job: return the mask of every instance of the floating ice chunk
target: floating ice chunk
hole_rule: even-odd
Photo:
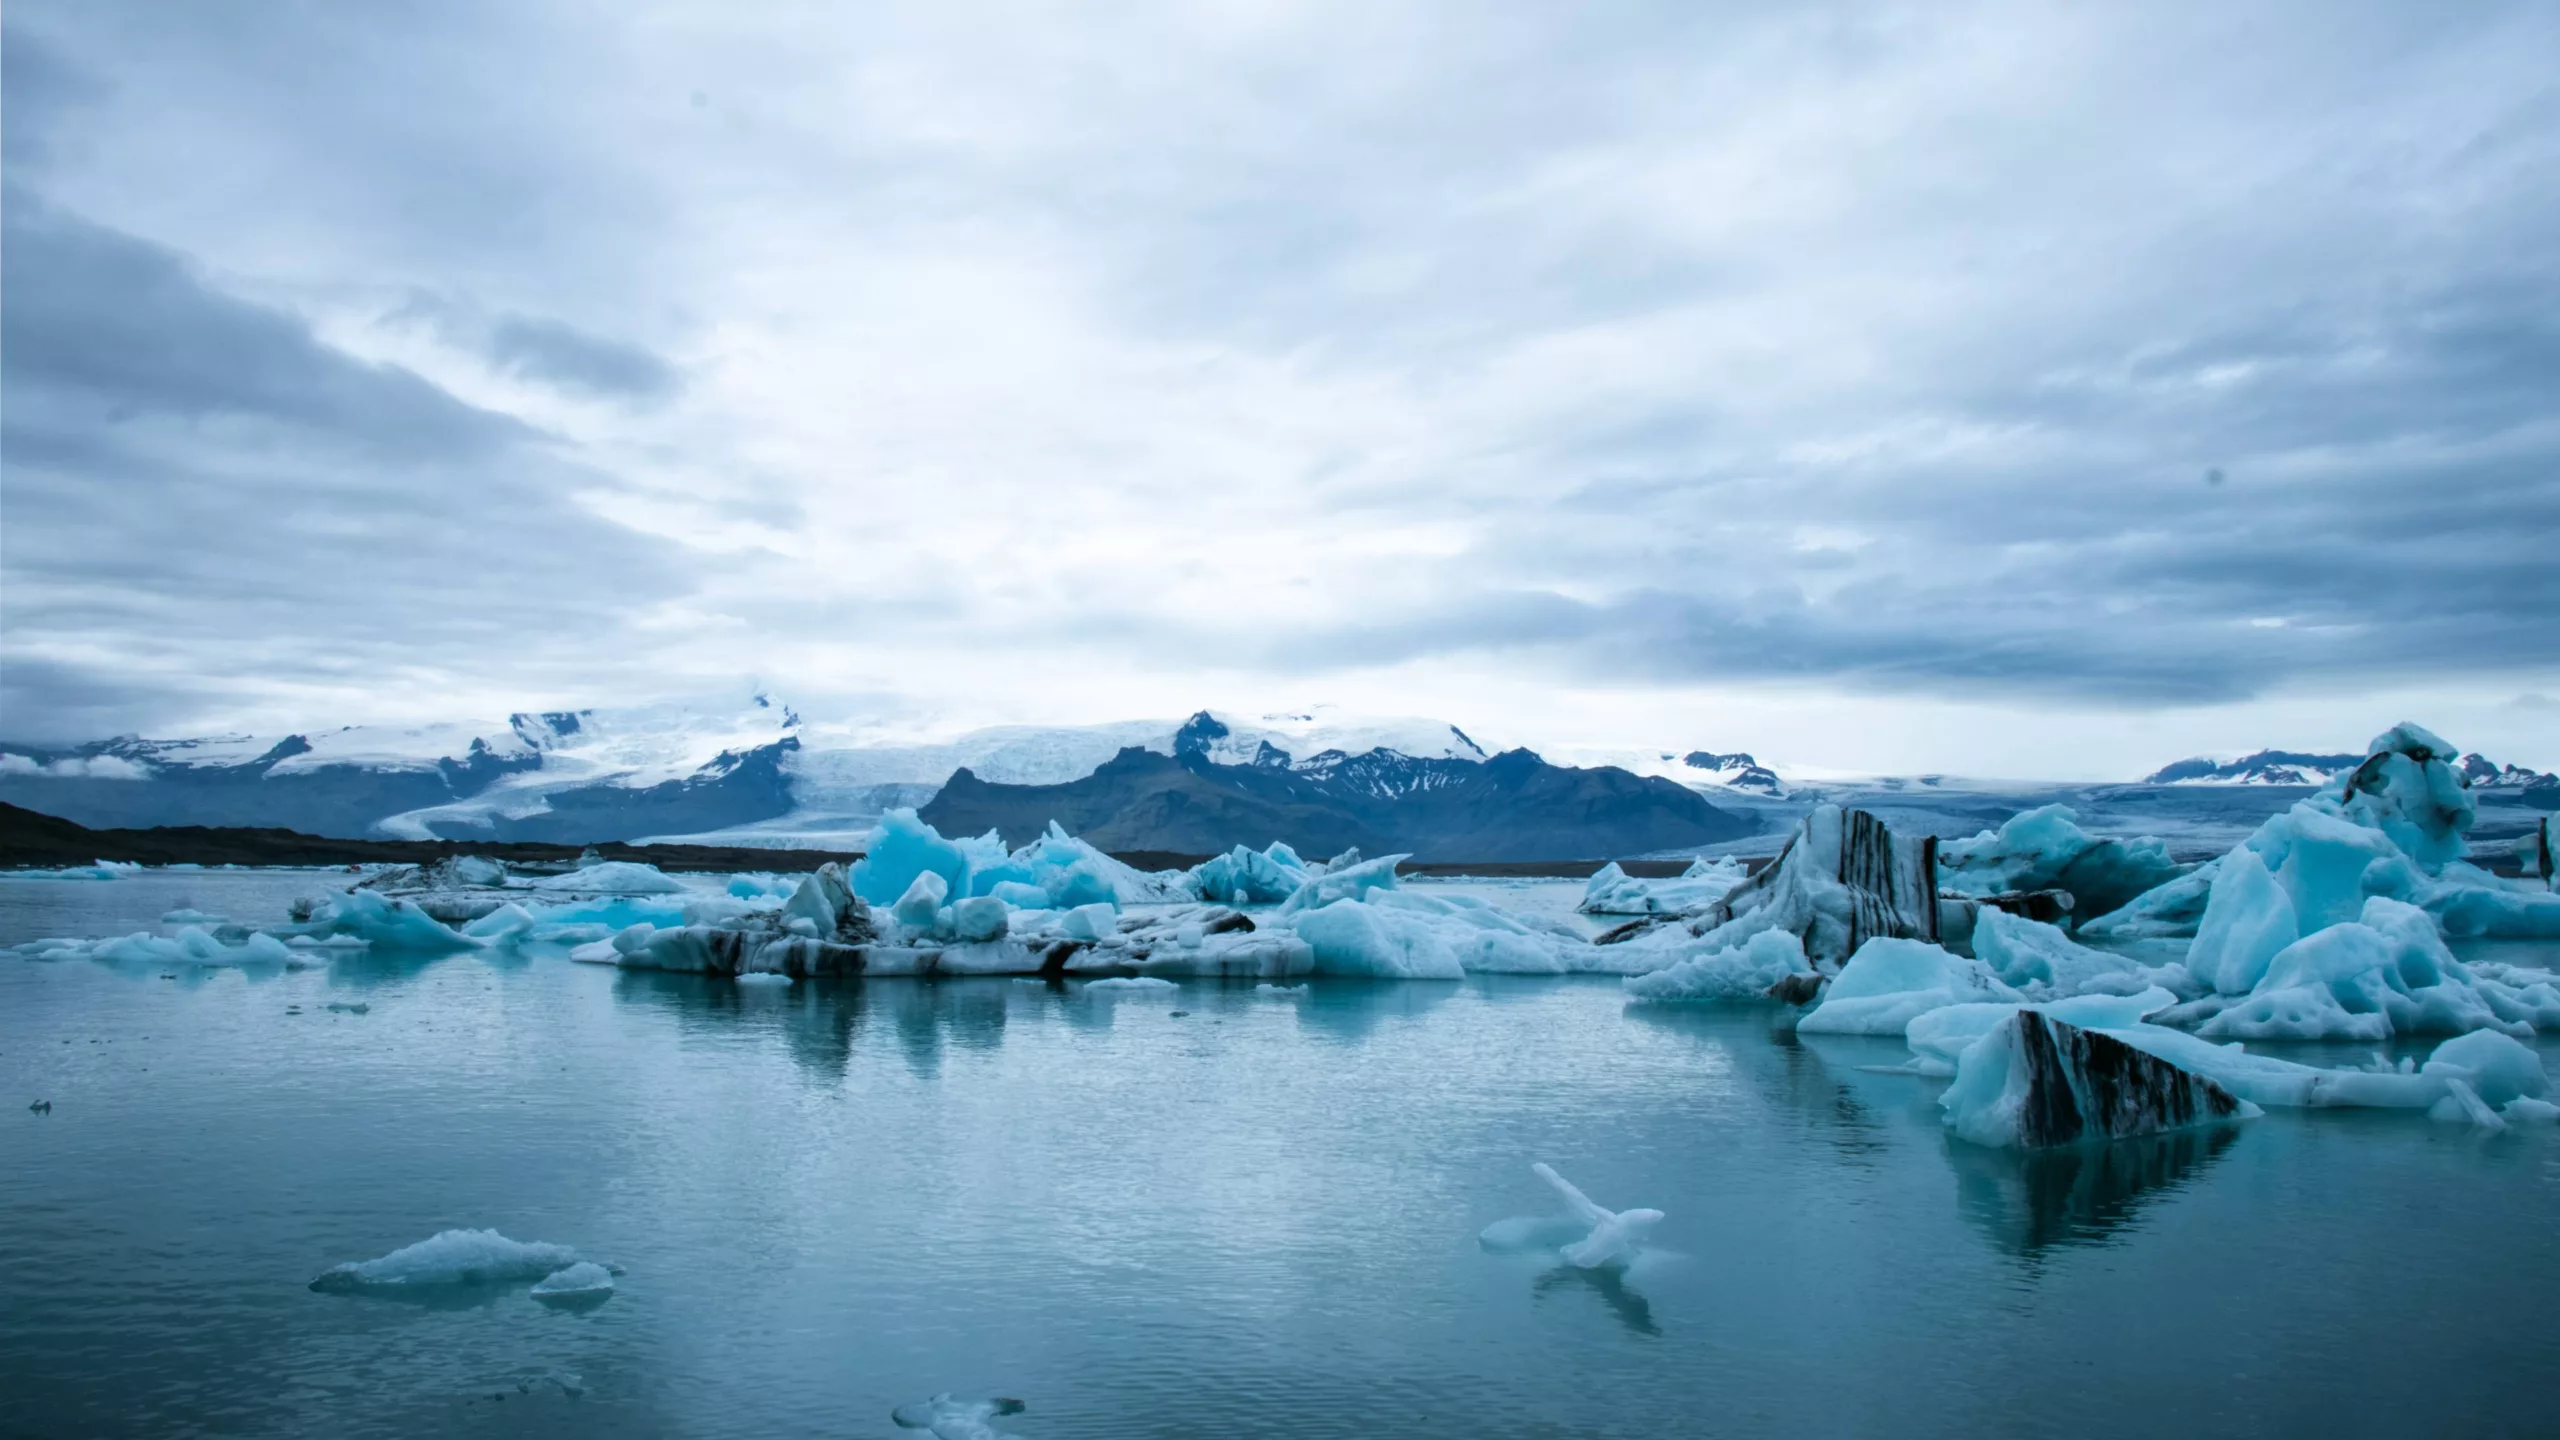
[[[2483,1102],[2495,1108],[2519,1097],[2541,1098],[2550,1090],[2550,1081],[2535,1050],[2516,1039],[2490,1031],[2479,1031],[2442,1042],[2420,1069],[2420,1075],[2464,1080]]]
[[[506,885],[509,873],[504,863],[494,858],[475,854],[462,854],[451,858],[448,874],[453,884],[474,887],[496,887]]]
[[[1632,1258],[1652,1229],[1666,1216],[1659,1210],[1640,1208],[1614,1212],[1599,1206],[1543,1161],[1532,1165],[1532,1170],[1564,1199],[1569,1215],[1590,1227],[1586,1237],[1561,1247],[1560,1255],[1577,1268],[1592,1269],[1621,1264]]]
[[[1029,910],[1043,910],[1051,908],[1051,898],[1047,891],[1035,884],[1011,879],[995,882],[988,895],[1010,907]]]
[[[1699,954],[1652,973],[1628,977],[1622,982],[1630,1000],[1641,1003],[1766,999],[1772,987],[1792,975],[1813,973],[1799,940],[1790,931],[1771,929],[1753,935],[1741,945]]]
[[[606,861],[566,873],[536,878],[529,883],[532,889],[550,893],[643,895],[684,893],[689,887],[650,864],[627,861]]]
[[[2246,994],[2256,986],[2276,954],[2300,938],[2300,927],[2292,900],[2278,884],[2258,852],[2244,845],[2229,853],[2219,865],[2196,937],[2185,964],[2196,981],[2224,994]]]
[[[573,1248],[550,1243],[513,1241],[494,1230],[448,1230],[375,1259],[333,1266],[310,1283],[311,1290],[326,1292],[360,1292],[369,1289],[510,1283],[539,1280],[580,1261]]]
[[[1424,919],[1353,899],[1342,899],[1295,916],[1294,931],[1313,951],[1313,974],[1397,979],[1455,980],[1463,978],[1464,970],[1456,953],[1437,926]],[[1298,892],[1302,896],[1323,881],[1319,879]]]
[[[1066,939],[1097,942],[1119,934],[1118,913],[1108,903],[1094,903],[1077,906],[1065,912],[1059,923],[1059,933]]]
[[[2160,970],[2143,966],[2125,955],[2082,947],[2057,927],[1985,906],[1977,915],[1970,943],[1977,958],[1988,964],[2004,983],[2023,988],[2040,986],[2046,992],[2065,996],[2090,992],[2137,993],[2161,981]]]
[[[2458,1077],[2448,1077],[2445,1083],[2448,1094],[2429,1109],[2429,1118],[2442,1123],[2467,1123],[2481,1129],[2497,1131],[2506,1129],[2506,1121],[2484,1102],[2468,1081]]]
[[[1004,1397],[982,1400],[956,1398],[945,1392],[924,1401],[896,1407],[891,1418],[900,1428],[927,1432],[937,1440],[1019,1440],[994,1428],[992,1422],[999,1417],[1021,1413],[1027,1408],[1021,1400]]]
[[[168,965],[301,968],[316,963],[275,937],[258,931],[247,934],[239,944],[230,944],[199,927],[188,926],[173,937],[163,937],[147,932],[98,940],[50,939],[13,947],[15,953],[27,958],[49,961],[87,959],[112,965],[164,966]]]
[[[965,851],[920,820],[912,808],[888,810],[866,840],[866,855],[854,865],[850,881],[855,892],[871,904],[893,904],[909,893],[920,876],[930,873],[938,878],[944,895],[967,894],[971,863]]]
[[[990,896],[979,896],[958,900],[952,907],[954,933],[965,943],[983,943],[1003,938],[1009,929],[1008,909],[1004,900]]]
[[[1938,854],[1938,878],[1944,889],[1975,896],[2011,891],[2066,890],[2073,898],[2072,914],[2085,920],[2104,915],[2193,868],[2171,860],[2162,841],[2150,837],[2128,841],[2091,837],[2077,825],[2075,811],[2058,804],[2020,812],[1994,830],[1941,845]]]
[[[1937,946],[1920,941],[1887,937],[1866,941],[1831,982],[1820,1004],[1797,1023],[1800,1032],[1902,1035],[1915,1017],[1943,1006],[1980,1001],[2017,1001],[2023,998],[1980,961],[1956,956]]]
[[[1946,1006],[1914,1017],[1906,1028],[1906,1038],[1918,1060],[1913,1068],[1922,1074],[1953,1075],[1963,1053],[2019,1011],[2030,1008],[2050,1018],[2085,1029],[2112,1029],[2139,1024],[2144,1018],[2175,1003],[2175,994],[2156,987],[2131,996],[2096,994],[2031,1005],[1985,1002]]]
[[[535,927],[534,917],[521,906],[509,903],[463,926],[463,933],[472,938],[491,941],[524,935]]]
[[[892,913],[899,924],[918,930],[929,930],[933,927],[948,895],[948,884],[944,875],[938,871],[926,870],[917,873],[892,905]]]
[[[435,920],[411,901],[388,898],[372,891],[356,890],[334,897],[324,920],[330,932],[361,940],[376,950],[393,950],[424,954],[439,954],[478,948],[481,942]]]
[[[1948,1126],[1960,1137],[1979,1145],[2039,1148],[2087,1140],[2120,1138],[2258,1114],[2258,1110],[2207,1076],[2181,1068],[2098,1030],[2084,1029],[2029,1009],[2014,1013],[1962,1051],[1954,1079],[1940,1099]]]
[[[2547,1101],[2528,1097],[2520,1097],[2509,1102],[2500,1112],[2510,1123],[2549,1124],[2560,1122],[2560,1106]]]
[[[1342,900],[1360,900],[1379,890],[1394,890],[1398,885],[1397,866],[1410,857],[1406,854],[1395,854],[1328,869],[1324,874],[1314,876],[1296,889],[1282,905],[1280,912],[1283,917],[1321,908]]]
[[[1255,993],[1280,998],[1299,998],[1309,993],[1309,988],[1306,984],[1278,985],[1267,983],[1260,983],[1255,986]]]
[[[591,1261],[580,1261],[554,1271],[536,1283],[530,1293],[537,1300],[553,1304],[593,1304],[609,1297],[615,1288],[614,1276],[606,1267]]]
[[[182,907],[165,912],[160,921],[165,924],[199,925],[224,923],[225,917],[191,908]]]
[[[1287,845],[1276,841],[1264,851],[1256,852],[1241,844],[1227,854],[1214,856],[1187,872],[1193,891],[1202,899],[1237,905],[1275,903],[1287,900],[1309,877],[1308,867]]]
[[[1153,976],[1121,976],[1095,979],[1084,983],[1084,991],[1116,996],[1151,993],[1166,994],[1180,989],[1176,982]]]
[[[1688,913],[1719,901],[1749,878],[1748,868],[1741,860],[1728,857],[1711,863],[1700,856],[1677,878],[1655,882],[1629,877],[1615,861],[1604,865],[1587,880],[1584,897],[1577,908],[1584,914],[1647,915]]]

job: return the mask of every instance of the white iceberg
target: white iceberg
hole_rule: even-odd
[[[540,1242],[517,1242],[489,1229],[452,1229],[371,1260],[333,1266],[311,1282],[309,1289],[326,1292],[360,1292],[365,1290],[510,1283],[540,1280],[579,1262],[580,1258],[572,1247]]]
[[[683,882],[646,863],[609,860],[566,873],[536,878],[530,882],[530,888],[547,893],[644,895],[685,893],[688,888]]]
[[[1622,1265],[1633,1257],[1655,1226],[1665,1217],[1662,1211],[1640,1208],[1617,1212],[1599,1206],[1547,1164],[1538,1161],[1530,1168],[1557,1193],[1567,1206],[1565,1216],[1555,1218],[1519,1217],[1495,1222],[1479,1234],[1480,1243],[1492,1250],[1555,1249],[1568,1263],[1583,1270]]]
[[[1983,1001],[2017,1001],[2024,998],[1979,960],[1962,958],[1934,945],[1910,939],[1878,938],[1865,942],[1827,987],[1820,1004],[1798,1021],[1800,1032],[1902,1035],[1915,1017],[1946,1006]]]
[[[1813,972],[1799,940],[1790,931],[1764,930],[1740,944],[1696,954],[1658,970],[1626,978],[1622,984],[1631,1001],[1650,1003],[1740,1000],[1767,998],[1773,987],[1797,975],[1811,977]]]

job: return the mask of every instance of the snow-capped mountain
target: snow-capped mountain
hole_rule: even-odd
[[[1348,716],[1329,708],[1255,717],[1203,710],[1186,720],[1140,720],[1081,726],[997,726],[931,742],[883,735],[848,724],[814,724],[762,693],[741,707],[666,707],[515,714],[506,723],[452,722],[409,728],[360,726],[271,737],[241,735],[155,740],[129,736],[65,749],[16,749],[0,755],[0,798],[94,825],[263,824],[329,835],[569,840],[719,836],[724,843],[840,846],[854,843],[887,807],[922,804],[961,768],[995,784],[1052,785],[1087,776],[1126,747],[1199,755],[1217,764],[1275,764],[1334,772],[1380,795],[1433,783],[1419,761],[1483,762],[1487,753],[1457,727],[1431,719]]]
[[[1709,784],[1728,789],[1748,791],[1771,796],[1784,796],[1785,788],[1773,771],[1761,765],[1747,752],[1720,753],[1693,750],[1682,757],[1682,764],[1694,777],[1682,777],[1692,784]]]
[[[2320,786],[2355,769],[2364,759],[2358,754],[2263,750],[2234,760],[2217,761],[2205,756],[2177,761],[2145,777],[2143,784]],[[2560,785],[2560,777],[2510,764],[2501,766],[2476,753],[2463,754],[2452,768],[2474,789],[2505,788],[2523,789]]]
[[[1669,779],[1710,796],[1733,792],[1773,799],[1788,797],[1791,788],[1773,768],[1762,765],[1747,752],[1722,752],[1565,745],[1540,748],[1540,753],[1556,763],[1579,766],[1610,766],[1646,776]]]

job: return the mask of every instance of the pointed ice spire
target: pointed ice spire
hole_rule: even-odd
[[[1599,1206],[1547,1164],[1535,1162],[1532,1170],[1561,1195],[1572,1214],[1593,1227],[1586,1239],[1561,1248],[1561,1254],[1569,1263],[1584,1269],[1596,1268],[1628,1259],[1665,1214],[1658,1210],[1640,1208],[1615,1213]]]

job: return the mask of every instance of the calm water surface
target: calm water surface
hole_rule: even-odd
[[[889,1408],[942,1390],[1023,1397],[1020,1436],[1406,1436],[2552,1434],[2560,1372],[2560,1138],[2549,1131],[2483,1137],[2404,1116],[2281,1113],[2233,1130],[2030,1159],[1951,1143],[1924,1082],[1859,1070],[1905,1057],[1899,1043],[1791,1037],[1763,1010],[1626,1011],[1609,981],[1315,986],[1298,998],[1205,983],[1132,1000],[1019,981],[765,986],[616,972],[543,957],[363,962],[267,975],[0,961],[0,1434],[893,1436]],[[516,1285],[407,1302],[309,1292],[318,1271],[465,1225],[566,1244],[627,1268],[613,1300],[585,1314],[545,1310]],[[174,904],[261,920],[329,877],[250,875],[0,885],[0,941],[144,928]],[[1606,1204],[1667,1210],[1657,1249],[1620,1277],[1480,1249],[1484,1224],[1548,1208],[1528,1162],[1548,1159]]]

